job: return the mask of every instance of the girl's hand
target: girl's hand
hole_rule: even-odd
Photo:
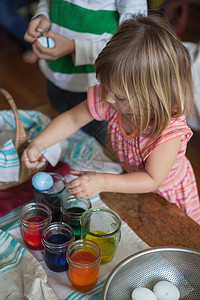
[[[55,43],[55,47],[53,48],[47,48],[42,46],[39,41],[36,40],[33,44],[32,47],[36,55],[41,59],[55,60],[65,55],[76,52],[75,51],[75,45],[74,41],[69,39],[64,36],[54,32],[50,31],[48,33],[44,34],[43,35],[43,36],[47,36],[54,39]]]
[[[34,43],[39,36],[40,38],[41,34],[42,34],[47,33],[50,27],[50,20],[43,15],[39,15],[39,16],[30,21],[28,28],[24,36],[24,39],[29,42],[32,43]]]
[[[31,144],[29,147],[25,149],[22,155],[21,161],[22,160],[24,162],[25,166],[29,169],[38,169],[44,166],[45,162],[46,162],[46,158],[43,156],[42,156],[40,151],[38,147],[35,145],[31,146]]]
[[[102,173],[98,173],[85,171],[73,171],[69,172],[73,175],[78,176],[79,177],[75,179],[65,185],[69,188],[68,191],[71,195],[72,194],[76,197],[81,197],[79,198],[87,199],[95,196],[101,192],[103,191],[103,187],[104,177]]]

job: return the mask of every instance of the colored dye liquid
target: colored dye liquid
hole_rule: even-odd
[[[80,291],[85,291],[89,290],[94,287],[98,279],[99,265],[95,265],[91,266],[91,263],[96,261],[97,257],[92,253],[87,251],[80,251],[75,253],[71,256],[71,260],[77,263],[80,263],[86,265],[82,267],[77,267],[74,265],[70,264],[69,269],[69,275],[71,283],[73,287]],[[90,264],[90,266],[87,265]]]
[[[70,207],[70,208],[66,210],[65,215],[63,215],[63,218],[64,222],[68,223],[72,227],[74,231],[75,239],[76,240],[80,239],[81,233],[80,219],[83,212],[86,210],[80,207]]]
[[[47,242],[54,244],[63,244],[69,241],[70,240],[68,236],[64,234],[54,234],[52,235],[47,238]]]
[[[51,210],[52,214],[52,222],[57,222],[61,221],[61,197],[54,196],[50,195],[45,195],[43,199],[42,198],[42,202],[46,204]]]
[[[96,237],[89,234],[88,234],[83,238],[88,239],[94,241],[99,247],[101,251],[101,264],[103,264],[109,262],[113,257],[116,251],[117,245],[118,242],[116,240],[114,236],[112,237]],[[107,235],[107,233],[102,231],[94,231],[90,233],[101,235]]]
[[[85,212],[85,209],[84,209],[80,207],[72,207],[66,210],[73,213],[83,214],[81,213]]]
[[[63,249],[59,249],[61,248],[54,250],[55,249],[49,250],[47,247],[45,250],[45,259],[46,263],[49,268],[50,269],[56,272],[62,272],[66,270],[67,270],[68,266],[66,258],[66,247]],[[53,234],[47,238],[47,242],[51,243],[55,245],[61,245],[65,243],[70,241],[71,238],[64,234]]]
[[[22,226],[22,232],[23,238],[27,246],[31,249],[35,250],[39,250],[43,249],[43,246],[41,241],[42,233],[45,223],[43,227],[41,224],[46,218],[41,216],[35,216],[30,218],[29,218],[25,221],[27,222],[31,225],[26,227],[24,226]]]

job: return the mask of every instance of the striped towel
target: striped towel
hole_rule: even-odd
[[[13,141],[15,138],[15,119],[12,110],[2,110],[0,113],[0,139],[1,143],[0,148],[0,182],[7,182],[18,181],[20,163],[17,151],[16,150]],[[32,111],[18,110],[20,118],[22,122],[24,128],[27,134],[28,141],[31,142],[33,138],[37,136],[46,126],[50,121],[48,117],[41,113],[36,111]],[[58,162],[60,158],[62,151],[62,146],[58,143],[48,148],[45,152],[44,155],[52,166],[55,166]],[[6,141],[6,133],[9,138]],[[12,138],[9,137],[12,136]]]
[[[34,300],[39,299],[54,300],[58,299],[52,289],[47,282],[47,276],[39,263],[32,254],[28,251],[10,235],[0,229],[0,276],[1,278],[0,283],[1,299],[13,299],[17,300],[24,299]]]

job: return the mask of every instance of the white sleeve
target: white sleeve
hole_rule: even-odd
[[[41,15],[41,14],[46,16],[49,20],[49,0],[40,0],[37,6],[36,11],[33,17],[34,18],[35,18],[39,15]]]
[[[147,1],[145,0],[117,0],[117,9],[120,15],[119,24],[125,20],[129,18],[134,14],[138,14],[140,13],[146,15],[147,15]]]
[[[106,39],[104,35],[101,40],[81,40],[75,39],[75,53],[73,56],[75,66],[90,64],[94,64],[95,61],[98,55],[105,46],[112,36],[107,34]],[[147,1],[145,0],[118,0],[116,1],[117,9],[118,11],[120,16],[119,20],[119,24],[126,19],[130,18],[133,14],[141,13],[147,15]]]

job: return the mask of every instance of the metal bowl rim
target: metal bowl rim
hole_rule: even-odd
[[[161,246],[159,247],[153,247],[143,250],[137,252],[131,255],[124,259],[117,265],[114,268],[109,274],[107,278],[104,283],[101,294],[101,300],[106,300],[106,295],[110,284],[113,278],[121,268],[134,259],[147,254],[151,253],[169,251],[178,251],[193,254],[200,255],[200,251],[193,249],[183,247],[169,246]]]

